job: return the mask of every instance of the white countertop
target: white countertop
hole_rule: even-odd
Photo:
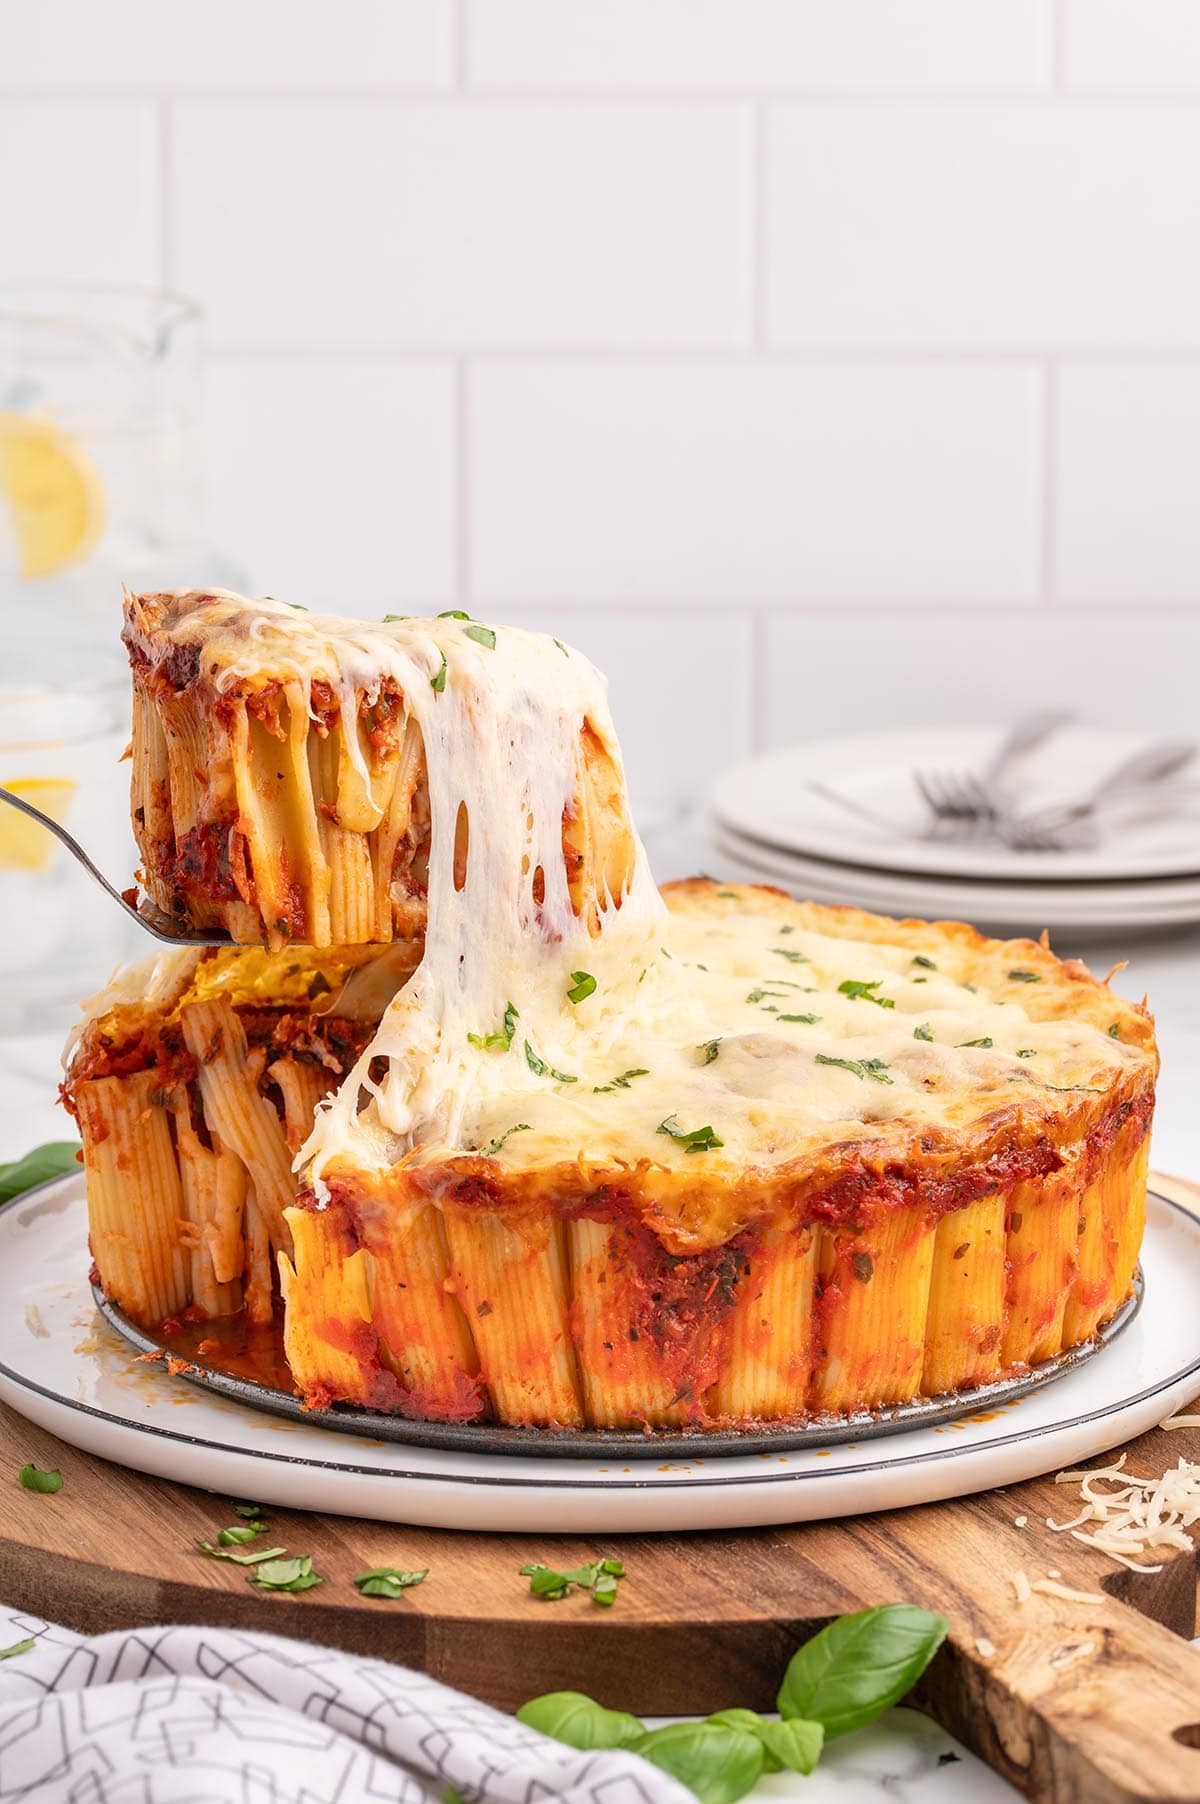
[[[1113,979],[1114,987],[1130,997],[1148,996],[1157,1020],[1163,1065],[1153,1143],[1153,1164],[1159,1169],[1186,1177],[1200,1173],[1200,1113],[1195,1100],[1200,1081],[1200,928],[1180,932],[1074,945],[1067,935],[1056,936],[1055,951],[1081,956],[1100,974],[1124,959],[1128,966]],[[952,1800],[959,1804],[988,1804],[1019,1795],[937,1726],[916,1712],[897,1708],[872,1727],[833,1744],[810,1779],[780,1773],[760,1782],[755,1797],[806,1800],[806,1804],[879,1804],[879,1800]],[[73,1127],[56,1103],[60,1050],[74,1010],[57,1009],[39,1031],[0,1040],[0,1161],[15,1158],[43,1140],[73,1137]],[[684,829],[650,847],[658,874],[714,869],[711,854],[700,849],[703,835]]]

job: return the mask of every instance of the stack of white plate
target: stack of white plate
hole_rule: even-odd
[[[1200,777],[1166,784],[1103,819],[1097,843],[1082,850],[1014,851],[992,840],[932,836],[929,816],[914,783],[913,772],[980,771],[1004,735],[1001,726],[856,735],[810,742],[742,764],[720,779],[713,796],[713,839],[722,873],[776,884],[810,900],[853,905],[891,915],[968,920],[993,929],[1026,934],[1062,928],[1101,934],[1112,928],[1163,927],[1200,921]],[[1073,727],[1061,731],[1010,773],[1011,801],[1021,812],[1076,799],[1094,786],[1106,771],[1150,740],[1146,734]],[[850,806],[840,806],[820,792],[833,790]]]

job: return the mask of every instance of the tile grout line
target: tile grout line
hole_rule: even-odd
[[[1038,600],[1043,608],[1053,608],[1056,597],[1058,474],[1059,369],[1056,361],[1049,357],[1043,367],[1040,449],[1041,472],[1040,558],[1039,565]]]

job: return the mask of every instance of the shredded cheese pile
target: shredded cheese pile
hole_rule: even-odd
[[[1126,1453],[1108,1467],[1062,1472],[1055,1477],[1058,1484],[1079,1482],[1084,1505],[1077,1515],[1060,1524],[1047,1517],[1046,1526],[1057,1533],[1068,1533],[1086,1545],[1093,1546],[1131,1570],[1148,1573],[1161,1572],[1162,1564],[1145,1563],[1145,1556],[1162,1547],[1191,1552],[1194,1543],[1187,1531],[1200,1517],[1200,1465],[1183,1459],[1157,1477],[1141,1477],[1125,1470]]]

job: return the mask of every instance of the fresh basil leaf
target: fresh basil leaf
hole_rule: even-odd
[[[471,624],[464,627],[464,635],[488,649],[494,650],[496,645],[496,634],[494,630],[486,626],[475,624]]]
[[[62,1473],[57,1469],[42,1471],[33,1464],[29,1463],[20,1468],[19,1481],[24,1488],[40,1494],[57,1494],[63,1487]]]
[[[405,1590],[422,1583],[427,1576],[429,1569],[406,1571],[392,1567],[376,1567],[357,1574],[353,1583],[362,1595],[394,1600],[400,1598]]]
[[[447,675],[447,661],[443,651],[440,668],[436,674],[430,678],[430,685],[434,692],[440,694],[445,690]]]
[[[913,1033],[913,1038],[917,1040],[931,1043],[935,1040],[929,1024],[921,1024],[914,1028]]]
[[[873,994],[879,987],[883,979],[869,981],[845,980],[838,985],[838,992],[852,999],[866,1000],[886,1009],[894,1009],[896,1003],[891,999]]]
[[[670,1724],[643,1735],[631,1749],[691,1789],[701,1804],[734,1804],[753,1789],[764,1768],[764,1748],[759,1740],[742,1729],[711,1722]]]
[[[322,1577],[312,1572],[312,1561],[310,1555],[263,1562],[250,1574],[251,1582],[263,1589],[293,1592],[299,1592],[323,1583]]]
[[[593,994],[597,986],[597,980],[593,975],[584,971],[575,971],[570,974],[572,979],[572,985],[566,992],[568,1000],[576,1005]]]
[[[542,1695],[529,1701],[516,1711],[516,1720],[548,1736],[579,1750],[629,1748],[646,1734],[645,1726],[637,1717],[628,1713],[606,1708],[584,1694],[571,1691],[562,1691]]]
[[[468,1042],[482,1049],[498,1049],[506,1051],[510,1048],[515,1032],[515,1025],[520,1013],[510,1000],[505,1006],[502,1029],[487,1035],[467,1033]]]
[[[15,1161],[0,1164],[0,1207],[9,1202],[26,1191],[51,1179],[80,1169],[76,1156],[82,1150],[79,1141],[56,1141],[43,1144]]]
[[[490,1157],[498,1154],[510,1136],[521,1131],[530,1131],[531,1124],[516,1123],[479,1150],[481,1155]]]
[[[254,1519],[260,1518],[263,1513],[263,1507],[255,1503],[245,1502],[233,1502],[232,1507],[234,1513],[240,1517]]]
[[[459,609],[452,609],[439,612],[437,618],[455,619],[461,621],[469,621],[471,617],[466,611]]]
[[[253,1544],[260,1532],[265,1532],[265,1524],[257,1523],[248,1523],[241,1526],[233,1526],[221,1530],[217,1537],[218,1545],[223,1547]]]
[[[856,1061],[843,1059],[817,1052],[814,1056],[815,1063],[844,1069],[862,1079],[869,1079],[891,1085],[894,1081],[887,1073],[887,1067],[883,1060],[873,1058]]]
[[[610,1083],[603,1086],[593,1086],[593,1094],[608,1093],[617,1088],[628,1089],[632,1080],[649,1074],[648,1068],[632,1068],[614,1078]]]
[[[578,1076],[565,1073],[550,1066],[535,1052],[529,1041],[524,1040],[524,1051],[526,1062],[530,1070],[536,1075],[547,1076],[556,1081],[566,1083],[574,1083],[578,1081]]]
[[[686,1153],[697,1153],[722,1147],[725,1143],[710,1124],[687,1132],[680,1127],[674,1112],[659,1125],[657,1132],[668,1136],[681,1145]]]
[[[824,1730],[820,1724],[796,1718],[786,1722],[765,1719],[755,1712],[740,1708],[731,1708],[714,1713],[706,1720],[742,1730],[758,1738],[764,1748],[764,1772],[774,1772],[786,1769],[807,1775],[815,1768],[824,1744]]]
[[[465,1796],[460,1790],[452,1785],[445,1786],[440,1795],[440,1804],[466,1804]]]
[[[240,1553],[207,1541],[197,1541],[198,1547],[211,1557],[228,1560],[244,1566],[251,1566],[261,1563],[274,1561],[287,1554],[284,1547],[270,1547],[254,1552]]]
[[[865,1609],[836,1619],[800,1648],[789,1664],[777,1699],[784,1720],[800,1718],[822,1724],[827,1741],[868,1723],[903,1697],[919,1679],[949,1631],[947,1619],[906,1603]]]

